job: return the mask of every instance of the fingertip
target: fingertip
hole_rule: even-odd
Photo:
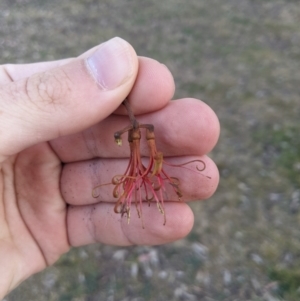
[[[177,157],[167,158],[168,161],[164,168],[165,172],[173,177],[178,179],[180,183],[180,190],[183,196],[185,202],[200,200],[204,200],[210,198],[215,192],[218,186],[219,182],[219,173],[218,168],[212,159],[207,156],[198,157],[194,156],[188,157]],[[172,186],[171,185],[166,187],[166,190],[170,199],[176,199],[177,196]]]
[[[188,205],[182,202],[165,202],[164,208],[165,210],[166,223],[164,225],[164,217],[158,210],[156,206],[149,207],[144,203],[143,209],[144,211],[143,222],[138,218],[134,218],[130,224],[127,224],[125,219],[122,220],[122,225],[124,234],[132,244],[141,245],[159,245],[169,243],[183,238],[189,234],[194,224],[194,216],[192,211]],[[142,223],[144,226],[144,230],[141,226]]]
[[[202,101],[201,101],[204,107],[205,105],[206,109],[206,120],[210,127],[210,143],[209,143],[211,148],[207,151],[209,152],[215,147],[218,141],[220,134],[220,122],[218,117],[215,112],[209,105]]]
[[[191,200],[204,200],[208,199],[213,196],[216,191],[218,187],[220,178],[219,171],[217,166],[212,159],[206,156],[206,168],[203,174],[199,174],[199,177],[202,176],[201,186],[202,186],[200,190],[198,187],[198,194],[202,196],[198,197],[192,197]],[[196,184],[195,187],[197,187]]]
[[[153,59],[145,57],[139,57],[139,68],[137,76],[136,81],[130,93],[127,97],[129,101],[133,111],[136,114],[143,114],[151,112],[156,111],[166,106],[173,96],[175,91],[175,85],[173,77],[169,69],[164,65]],[[126,110],[121,107],[115,113],[121,114],[125,114]]]
[[[161,128],[161,131],[157,133],[158,140],[162,141],[165,145],[172,146],[172,150],[177,149],[181,152],[177,155],[189,155],[193,154],[198,155],[203,155],[211,151],[215,146],[218,140],[220,132],[220,126],[219,121],[214,111],[204,102],[200,100],[192,98],[185,98],[170,102],[164,111],[164,116],[167,116],[168,124],[160,115],[155,124],[157,128]]]
[[[196,99],[192,98],[186,98],[181,100],[181,104],[187,108],[189,113],[185,119],[187,126],[191,129],[190,136],[194,138],[200,144],[205,147],[205,151],[203,154],[209,153],[215,146],[219,138],[220,132],[220,125],[219,120],[216,114],[208,104],[201,100]],[[183,112],[185,111],[184,107],[182,111]]]
[[[132,85],[136,77],[138,68],[138,63],[137,56],[132,46],[126,41],[120,38],[116,37],[100,45],[89,57],[84,60],[89,73],[97,83],[100,89],[106,91],[112,90],[128,82]]]

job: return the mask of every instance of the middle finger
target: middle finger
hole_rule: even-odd
[[[64,199],[68,204],[77,205],[81,205],[92,204],[100,202],[115,202],[118,200],[113,197],[113,190],[115,186],[112,183],[112,178],[123,174],[128,164],[129,159],[95,159],[73,163],[69,163],[64,166],[61,178],[61,189]],[[182,201],[188,201],[209,198],[215,191],[217,187],[219,179],[218,169],[212,160],[208,156],[196,157],[184,157],[179,157],[167,158],[163,168],[169,176],[178,179],[180,192],[182,193]],[[168,180],[164,178],[162,190],[165,201],[179,200],[174,188]],[[155,182],[155,177],[148,176],[150,180]],[[205,165],[205,169],[200,171]]]

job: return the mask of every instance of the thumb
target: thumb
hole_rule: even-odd
[[[78,58],[63,66],[41,73],[37,73],[25,79],[0,86],[0,161],[4,160],[9,156],[37,143],[50,140],[61,136],[76,133],[98,122],[108,116],[119,106],[129,93],[134,83],[138,68],[138,60],[134,49],[125,41],[119,38],[115,38],[95,48],[88,58]]]

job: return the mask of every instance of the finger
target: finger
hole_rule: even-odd
[[[166,156],[197,155],[203,155],[209,152],[215,145],[219,136],[219,123],[215,114],[209,106],[199,100],[193,99],[183,99],[176,101],[172,101],[165,107],[159,111],[139,116],[137,118],[140,123],[149,123],[154,124],[157,147]],[[125,133],[123,145],[119,148],[115,143],[113,138],[114,133],[129,125],[129,121],[128,117],[116,116],[109,116],[108,118],[84,132],[66,137],[61,138],[51,142],[52,147],[63,162],[70,162],[82,160],[86,160],[97,157],[105,157],[110,158],[125,157],[129,157],[129,149]],[[148,148],[145,141],[142,141],[141,148],[141,152],[144,157],[149,155]]]
[[[80,246],[98,242],[118,246],[141,245],[155,245],[162,244],[174,241],[184,237],[191,231],[194,221],[194,217],[190,208],[185,203],[168,203],[165,207],[167,223],[163,226],[164,219],[155,206],[143,205],[143,221],[139,218],[135,210],[131,211],[130,223],[128,224],[126,217],[121,217],[120,215],[113,212],[113,205],[106,203],[100,203],[95,205],[81,206],[71,206],[68,211],[67,218],[67,224],[69,241],[72,246]]]
[[[138,57],[139,65],[139,69],[135,83],[128,97],[132,108],[135,114],[142,114],[158,110],[165,106],[169,100],[174,96],[175,86],[173,77],[167,67],[155,60],[144,57]],[[0,83],[15,81],[26,78],[34,74],[47,71],[67,64],[75,60],[74,58],[67,59],[49,62],[38,63],[18,65],[5,65],[0,67]],[[80,58],[87,58],[96,49],[92,49],[78,57]],[[119,114],[128,115],[122,106],[115,112]]]
[[[117,198],[113,198],[113,190],[115,186],[111,184],[114,176],[118,175],[122,175],[125,171],[128,164],[128,159],[119,160],[117,159],[97,159],[93,160],[66,164],[63,169],[61,179],[61,192],[64,199],[68,204],[79,205],[93,204],[99,202],[116,202]],[[219,175],[218,170],[214,162],[208,156],[202,157],[190,157],[168,158],[166,164],[162,165],[168,176],[179,179],[179,188],[182,194],[182,200],[187,201],[203,199],[209,198],[215,191],[218,185],[219,179]],[[178,196],[174,188],[168,180],[164,180],[164,197],[166,201],[174,200],[178,200]],[[145,199],[145,194],[141,197]],[[156,181],[153,177],[151,180]],[[189,162],[189,164],[181,165]],[[205,169],[202,171],[198,170]]]
[[[77,59],[75,58],[67,58],[65,59],[57,60],[53,61],[24,64],[5,64],[0,66],[0,84],[9,83],[13,81],[17,81],[31,76],[37,73],[45,72],[55,68],[60,67],[71,62],[72,61]],[[76,58],[86,59],[87,58],[97,51],[98,47],[99,46],[95,46]]]
[[[1,132],[0,137],[0,155],[4,158],[34,144],[61,136],[74,133],[85,129],[111,114],[121,103],[131,90],[135,80],[138,68],[138,60],[132,47],[122,39],[116,38],[99,46],[97,50],[87,59],[78,59],[60,67],[43,73],[39,73],[25,79],[5,85],[0,87],[0,109],[2,113],[0,121]]]
[[[74,60],[76,58],[67,58],[69,59],[64,59],[60,60],[45,62],[41,62],[26,64],[9,64],[1,65],[0,68],[0,83],[1,85],[6,84],[23,79],[24,79],[33,75],[37,73],[45,72],[50,70],[56,68],[60,67]]]
[[[136,82],[128,97],[132,111],[137,115],[151,112],[156,111],[166,106],[167,104],[173,96],[175,91],[175,86],[174,82],[173,77],[168,68],[164,65],[155,60],[149,58],[143,57],[139,57],[139,68]],[[124,106],[120,106],[115,113],[120,114],[127,115],[127,111],[125,110]]]

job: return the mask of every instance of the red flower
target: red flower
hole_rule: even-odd
[[[130,148],[130,155],[129,162],[124,174],[114,176],[111,183],[115,186],[113,190],[113,196],[118,199],[113,211],[117,213],[121,213],[121,216],[127,215],[128,224],[130,220],[130,212],[132,203],[134,202],[137,210],[138,215],[142,220],[143,229],[144,227],[142,211],[142,205],[143,201],[147,201],[150,205],[152,201],[156,202],[159,211],[164,217],[164,226],[166,223],[166,217],[164,205],[164,193],[166,190],[166,184],[171,185],[180,201],[182,197],[182,193],[180,189],[180,182],[178,178],[169,176],[163,168],[163,164],[180,167],[195,161],[201,162],[203,166],[202,170],[197,167],[198,172],[205,169],[205,163],[201,160],[195,160],[179,165],[174,165],[166,163],[163,158],[163,153],[156,149],[154,130],[154,126],[150,124],[139,124],[132,113],[127,101],[123,102],[126,107],[131,121],[131,125],[114,134],[115,140],[118,145],[122,145],[122,134],[128,131],[128,140]],[[149,149],[149,158],[148,163],[145,167],[141,159],[140,149],[141,129],[146,130],[146,137]],[[94,192],[100,185],[95,187],[92,193],[93,197],[97,197]]]

